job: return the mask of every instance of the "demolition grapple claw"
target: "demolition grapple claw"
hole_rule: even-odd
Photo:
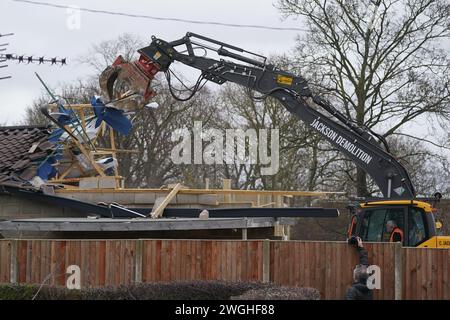
[[[156,92],[152,90],[151,83],[156,73],[160,70],[156,64],[142,56],[137,61],[127,62],[122,56],[118,56],[112,65],[107,67],[100,76],[99,82],[102,93],[109,101],[113,106],[119,109],[130,109],[142,107],[149,102],[150,99],[156,95]]]

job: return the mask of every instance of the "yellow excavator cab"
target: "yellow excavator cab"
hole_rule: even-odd
[[[386,242],[401,241],[403,246],[414,247],[443,248],[450,248],[450,236],[439,236],[437,233],[438,228],[434,217],[436,210],[430,203],[424,201],[414,200],[379,200],[362,202],[354,209],[350,225],[348,231],[348,236],[356,235],[361,237],[363,241],[376,242]]]

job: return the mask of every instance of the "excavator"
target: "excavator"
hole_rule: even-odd
[[[305,78],[280,69],[269,63],[266,57],[220,41],[189,32],[182,38],[169,42],[153,36],[150,45],[138,50],[140,57],[137,61],[127,62],[120,55],[113,64],[104,70],[100,77],[100,86],[103,93],[115,107],[120,108],[122,103],[128,99],[132,100],[138,105],[145,105],[157,93],[151,88],[151,83],[157,73],[161,72],[165,74],[172,95],[178,100],[185,101],[191,98],[208,81],[221,85],[229,81],[261,94],[254,99],[275,98],[290,112],[334,146],[368,174],[379,188],[382,197],[373,199],[365,199],[350,207],[351,218],[348,229],[348,238],[359,236],[364,241],[382,242],[391,240],[389,226],[402,230],[400,240],[403,246],[412,247],[441,248],[450,248],[450,236],[439,236],[440,221],[434,221],[436,209],[433,202],[417,198],[413,184],[405,168],[389,151],[388,145],[382,137],[368,128],[360,126],[347,117],[326,100],[311,91]],[[182,98],[174,93],[171,83],[171,74],[174,74],[170,67],[175,61],[199,70],[201,73],[187,98]],[[208,51],[220,58],[210,58],[205,55]],[[439,200],[441,196],[438,192],[434,199]],[[202,55],[195,54],[199,50],[204,50]]]

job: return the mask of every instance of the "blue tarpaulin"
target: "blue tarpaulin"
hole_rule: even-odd
[[[91,100],[91,104],[93,107],[94,112],[97,118],[95,126],[96,128],[100,126],[101,122],[104,121],[113,128],[113,129],[122,134],[127,135],[130,131],[132,127],[131,121],[122,113],[125,113],[121,110],[106,106],[104,104],[99,98],[93,97]]]
[[[58,146],[57,148],[52,155],[47,157],[44,161],[44,162],[40,164],[37,171],[37,175],[42,179],[46,181],[54,177],[57,173],[57,171],[54,165],[56,162],[62,158],[62,146]]]
[[[65,125],[69,124],[73,121],[74,115],[74,114],[73,110],[68,110],[61,104],[59,104],[58,109],[61,114],[57,119],[57,120],[60,124]]]

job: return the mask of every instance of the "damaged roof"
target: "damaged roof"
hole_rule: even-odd
[[[0,185],[15,186],[20,186],[27,181],[31,180],[36,175],[40,163],[46,159],[48,154],[50,154],[54,148],[54,144],[48,141],[50,133],[49,127],[43,126],[6,126],[0,128]]]

